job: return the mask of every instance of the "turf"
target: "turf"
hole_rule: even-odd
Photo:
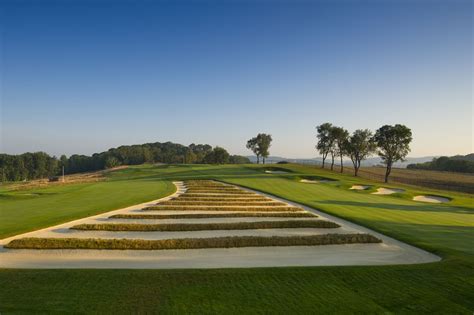
[[[82,313],[243,313],[247,314],[329,313],[333,314],[350,313],[472,314],[474,307],[474,211],[472,195],[420,188],[399,184],[384,185],[344,174],[331,173],[312,167],[289,165],[283,168],[292,170],[287,174],[265,174],[259,166],[184,166],[135,167],[111,173],[105,186],[115,181],[124,182],[123,188],[115,197],[127,191],[140,192],[139,186],[146,182],[156,185],[160,181],[196,179],[215,179],[252,188],[308,205],[372,228],[414,245],[425,248],[442,256],[442,262],[421,265],[337,267],[279,268],[207,270],[0,270],[0,312],[5,313],[64,313],[72,311]],[[56,202],[40,205],[36,211],[47,211],[50,217],[60,216],[64,208],[79,203],[84,205],[87,194],[64,199],[60,208]],[[405,193],[389,196],[370,195],[371,191],[351,191],[347,189],[354,184],[363,184],[406,189]],[[446,204],[434,205],[411,201],[412,197],[419,194],[431,194],[449,197],[453,200]],[[298,182],[302,177],[320,176],[334,179],[331,183],[306,184]],[[34,227],[28,220],[23,221],[20,216],[11,232],[25,231],[25,226]],[[106,195],[106,204],[115,202],[114,198]],[[32,209],[18,206],[26,214]],[[104,205],[94,209],[101,212],[106,210]],[[6,224],[0,219],[1,232]],[[12,210],[9,216],[16,215]]]

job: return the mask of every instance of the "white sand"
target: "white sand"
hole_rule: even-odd
[[[356,185],[354,185],[349,189],[354,190],[365,190],[369,188],[371,186]]]
[[[289,172],[283,171],[274,171],[266,170],[265,173],[272,174],[285,174]]]
[[[373,192],[372,194],[379,195],[388,195],[392,194],[405,192],[404,191],[403,189],[387,188],[382,187],[377,189],[377,192]]]
[[[313,180],[303,179],[301,180],[300,181],[300,182],[305,183],[313,183],[311,184],[318,183],[326,183],[331,181],[329,180]]]
[[[341,228],[329,229],[277,229],[170,232],[124,232],[102,231],[79,231],[68,229],[74,225],[84,223],[110,222],[125,221],[116,219],[107,219],[110,215],[122,213],[152,213],[156,214],[175,213],[218,213],[218,211],[201,211],[197,212],[175,211],[154,211],[138,212],[141,208],[157,202],[156,201],[113,211],[40,230],[0,240],[1,245],[6,244],[13,239],[27,237],[121,238],[140,239],[159,239],[193,237],[206,237],[248,235],[270,236],[275,235],[308,235],[332,233],[369,233],[381,239],[383,244],[365,244],[275,247],[257,247],[222,249],[157,250],[24,250],[6,249],[0,246],[0,268],[167,268],[234,268],[288,266],[364,265],[409,264],[439,261],[439,257],[371,230],[301,205],[268,195],[262,194],[270,198],[303,208],[318,215],[317,219],[328,220],[340,224]],[[276,220],[281,218],[224,218],[220,219],[207,219],[199,222],[226,222]],[[170,199],[186,190],[181,183],[175,183],[179,189],[176,193],[161,200]],[[183,220],[166,220],[166,222],[195,222],[196,218]]]
[[[440,197],[438,196],[420,195],[414,197],[413,200],[416,201],[431,203],[446,203],[450,201],[448,198]]]

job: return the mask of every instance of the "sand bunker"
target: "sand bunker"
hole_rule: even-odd
[[[402,189],[388,188],[384,188],[382,187],[377,189],[377,192],[373,192],[372,194],[381,195],[388,195],[397,193],[401,193],[405,191]]]
[[[447,198],[436,196],[432,196],[428,195],[424,196],[425,195],[418,195],[420,196],[416,196],[412,199],[415,201],[425,202],[432,203],[445,203],[451,201]]]
[[[323,183],[330,182],[330,180],[313,180],[303,179],[301,180],[300,181],[300,182],[305,183],[313,183],[311,184],[318,183]]]
[[[274,171],[266,170],[265,173],[272,174],[285,174],[289,172],[283,171]]]
[[[354,190],[365,190],[369,188],[371,186],[358,185],[354,185],[349,189]]]

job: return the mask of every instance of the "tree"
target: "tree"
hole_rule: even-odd
[[[116,167],[120,165],[120,161],[115,157],[113,156],[109,156],[105,161],[105,168],[108,169]]]
[[[331,123],[325,123],[316,127],[317,131],[317,135],[318,141],[316,147],[316,148],[321,155],[323,160],[322,167],[323,169],[325,166],[325,161],[329,153],[333,151],[334,144],[334,140],[332,137],[332,132],[331,132],[333,127]]]
[[[349,137],[346,143],[346,151],[349,156],[350,157],[354,167],[354,175],[358,177],[358,172],[360,168],[361,161],[365,159],[372,154],[375,150],[375,145],[372,139],[373,134],[370,130],[366,129],[358,129]]]
[[[349,136],[349,132],[345,129],[341,127],[338,127],[334,126],[331,131],[333,140],[334,142],[334,147],[333,152],[340,157],[340,172],[343,173],[343,156],[347,154],[347,146],[346,144]],[[333,169],[334,159],[334,153],[333,156],[331,170]]]
[[[216,146],[212,151],[207,154],[205,158],[205,162],[209,164],[227,164],[229,161],[229,154],[224,148]]]
[[[259,160],[260,156],[259,150],[257,144],[257,137],[253,137],[255,138],[252,138],[247,141],[246,148],[249,149],[256,155],[257,159],[257,164],[259,164]]]
[[[246,157],[238,155],[231,155],[229,159],[229,163],[234,164],[249,164],[251,163],[249,159]]]
[[[375,134],[373,139],[378,149],[378,153],[386,167],[385,182],[388,182],[388,178],[391,172],[393,163],[400,161],[404,161],[404,159],[410,151],[409,145],[412,140],[412,131],[407,127],[397,123],[395,126],[389,125],[385,125],[378,129]]]
[[[260,156],[262,156],[262,160],[263,164],[265,164],[265,160],[269,155],[269,149],[271,145],[272,140],[272,136],[268,134],[260,133],[256,136],[257,142],[257,146]]]

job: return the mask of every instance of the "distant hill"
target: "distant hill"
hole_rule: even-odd
[[[406,168],[413,169],[422,169],[429,170],[446,171],[464,173],[474,173],[474,153],[466,155],[458,155],[451,157],[444,156],[437,158],[432,159],[432,161],[421,163],[409,164]]]
[[[318,157],[319,158],[311,158],[303,159],[293,158],[288,158],[277,156],[270,156],[266,159],[268,164],[275,163],[282,161],[287,161],[292,163],[309,164],[313,164],[317,165],[322,163],[322,159]],[[415,163],[422,163],[432,161],[435,156],[429,156],[425,157],[408,157],[406,161],[402,162],[398,162],[394,164],[394,167],[401,168],[407,167],[407,165]],[[382,164],[381,158],[377,157],[372,157],[367,159],[362,162],[362,166],[368,167]],[[256,163],[256,156],[247,156],[252,163]],[[352,165],[352,162],[347,159],[343,161],[345,165]],[[330,159],[327,159],[325,163],[330,162]],[[335,162],[338,164],[338,161]]]

